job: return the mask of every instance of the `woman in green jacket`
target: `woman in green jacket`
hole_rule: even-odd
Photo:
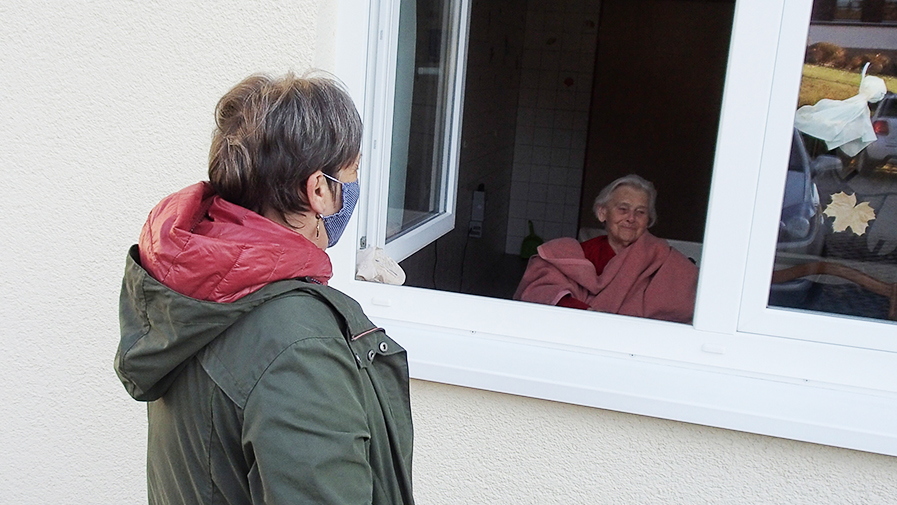
[[[357,174],[362,130],[360,117],[347,93],[329,78],[270,77],[255,75],[238,84],[218,102],[208,181],[195,184],[163,199],[151,212],[138,241],[128,254],[120,302],[121,338],[114,369],[132,397],[148,403],[148,491],[151,504],[259,503],[358,504],[413,504],[411,485],[412,432],[405,351],[365,317],[357,302],[326,285],[332,268],[325,249],[338,241],[358,200]]]

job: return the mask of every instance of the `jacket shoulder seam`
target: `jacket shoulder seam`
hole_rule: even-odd
[[[259,383],[267,374],[272,365],[287,351],[300,343],[315,340],[322,340],[320,341],[335,339],[345,342],[344,338],[337,338],[336,336],[318,335],[314,335],[312,336],[305,336],[297,339],[284,346],[278,353],[269,360],[253,383],[248,389],[246,393],[244,402],[241,408],[245,408],[245,405],[249,398],[255,390]],[[351,348],[347,349],[354,354]]]

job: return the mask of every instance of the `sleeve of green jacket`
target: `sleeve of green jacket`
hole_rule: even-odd
[[[336,337],[304,338],[287,347],[271,364],[261,377],[248,398],[244,412],[243,448],[249,461],[254,461],[250,469],[249,480],[253,503],[350,505],[371,503],[373,485],[368,453],[370,434],[368,427],[360,375],[352,354],[341,337]]]

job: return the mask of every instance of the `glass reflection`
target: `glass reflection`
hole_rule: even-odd
[[[444,183],[447,150],[446,135],[455,55],[451,48],[453,25],[452,14],[457,3],[450,0],[402,0],[400,4],[399,36],[397,53],[395,105],[394,109],[387,221],[387,242],[445,210]]]
[[[772,305],[869,318],[897,320],[897,94],[897,27],[894,23],[897,2],[816,0],[813,11],[782,205],[775,269],[768,304]]]

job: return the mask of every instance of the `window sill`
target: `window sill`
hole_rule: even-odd
[[[432,327],[376,317],[377,322],[408,350],[411,376],[417,379],[716,427],[888,455],[897,457],[897,396],[892,392],[853,388],[784,377],[764,376],[728,369],[695,366],[691,364],[667,362],[633,355],[603,353],[598,351],[516,340],[501,336]]]

